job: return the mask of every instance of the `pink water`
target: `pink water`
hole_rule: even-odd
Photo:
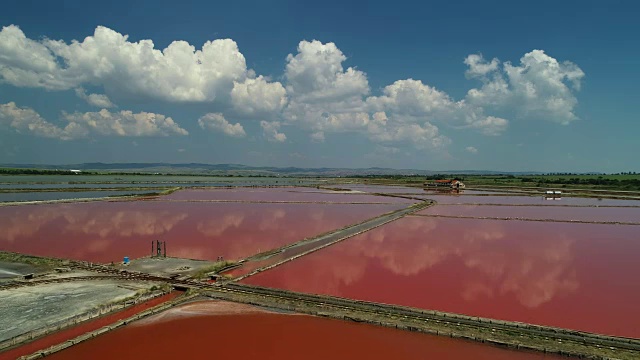
[[[244,280],[250,284],[430,309],[568,328],[592,332],[640,338],[640,262],[636,261],[640,250],[640,233],[637,226],[627,226],[513,221],[412,217],[404,218]]]
[[[393,186],[376,185],[356,184],[340,184],[330,186],[333,187],[347,189],[351,189],[357,191],[367,192],[374,193],[388,193],[392,194],[396,193],[415,194],[424,194],[425,192],[422,187],[415,187]]]
[[[378,196],[355,192],[351,193],[344,193],[340,192],[309,188],[240,188],[236,189],[191,189],[178,191],[164,197],[162,199],[177,200],[226,200],[249,201],[292,201],[315,202],[342,202],[346,203],[355,202],[390,203],[413,203],[414,201],[407,199],[392,197]]]
[[[75,259],[96,262],[119,262],[126,256],[133,258],[150,255],[152,240],[167,241],[167,256],[214,260],[220,255],[229,260],[239,259],[368,219],[406,206],[389,204],[375,205],[207,203],[147,201],[126,202],[106,202],[0,207],[0,250],[43,256]]]
[[[357,191],[376,193],[384,193],[393,194],[397,193],[410,194],[416,194],[420,195],[450,193],[455,190],[448,188],[441,188],[440,190],[426,189],[421,186],[417,187],[413,186],[392,186],[378,185],[356,184],[339,184],[337,185],[331,185],[327,187],[332,187],[344,189],[351,189]],[[460,194],[506,194],[508,193],[497,191],[488,191],[466,190],[459,190]]]
[[[502,206],[480,205],[460,205],[438,206],[436,205],[421,211],[417,214],[457,216],[488,217],[498,217],[502,218],[511,217],[538,219],[571,220],[613,222],[636,222],[640,223],[640,207],[636,208],[630,207],[572,207],[550,206]]]

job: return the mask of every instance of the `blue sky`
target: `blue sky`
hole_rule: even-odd
[[[637,92],[640,48],[639,5],[632,1],[540,1],[528,4],[508,1],[402,2],[383,3],[328,1],[309,3],[291,1],[273,2],[114,1],[96,4],[71,1],[5,1],[0,18],[0,163],[159,162],[241,163],[251,165],[322,167],[384,167],[440,170],[473,169],[520,171],[640,171],[636,155],[640,151]]]

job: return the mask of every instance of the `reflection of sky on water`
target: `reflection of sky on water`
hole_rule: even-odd
[[[36,201],[53,200],[68,199],[91,198],[99,198],[113,196],[121,196],[135,194],[142,194],[156,191],[155,190],[141,191],[112,191],[92,191],[70,192],[28,192],[6,193],[0,193],[0,202],[19,201]]]
[[[630,226],[492,221],[407,217],[245,280],[248,283],[306,292],[317,293],[490,317],[567,327],[591,331],[631,336],[640,336],[640,327],[631,315],[639,313],[635,305],[640,301],[640,282],[634,276],[640,268],[633,255],[640,250],[640,244]],[[621,299],[612,307],[611,296]]]
[[[403,207],[402,205],[348,205],[292,204],[198,203],[149,201],[113,202],[4,207],[0,209],[0,250],[100,262],[121,261],[124,256],[134,258],[150,255],[152,239],[167,241],[167,252],[169,256],[214,260],[219,256],[229,259],[238,259],[364,220]]]
[[[227,200],[250,201],[293,201],[316,202],[342,202],[346,203],[353,202],[392,203],[413,203],[417,201],[402,198],[370,195],[360,192],[347,193],[313,188],[305,188],[285,187],[283,188],[249,188],[227,189],[191,189],[178,191],[164,197],[164,199],[175,200]]]
[[[555,206],[502,206],[480,205],[452,205],[440,206],[436,205],[421,211],[417,214],[434,215],[484,217],[539,219],[570,220],[612,222],[640,222],[640,207],[577,207]]]

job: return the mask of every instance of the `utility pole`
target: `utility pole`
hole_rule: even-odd
[[[166,241],[162,241],[156,240],[151,242],[152,246],[152,250],[151,255],[153,257],[165,257],[166,259]]]

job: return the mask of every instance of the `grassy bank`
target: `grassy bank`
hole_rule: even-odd
[[[33,256],[17,253],[10,252],[0,251],[0,261],[28,264],[34,266],[38,268],[47,268],[49,269],[61,266],[65,264],[65,261],[60,259],[49,258]]]
[[[544,188],[549,187],[587,189],[613,190],[626,191],[640,191],[640,175],[635,174],[615,175],[579,175],[568,174],[564,175],[525,175],[519,176],[511,175],[489,176],[462,176],[464,182],[469,186],[497,186],[530,187]]]
[[[206,277],[210,273],[217,273],[233,266],[237,263],[233,261],[219,261],[212,265],[206,267],[199,270],[193,274],[192,278],[197,279],[201,279]]]

